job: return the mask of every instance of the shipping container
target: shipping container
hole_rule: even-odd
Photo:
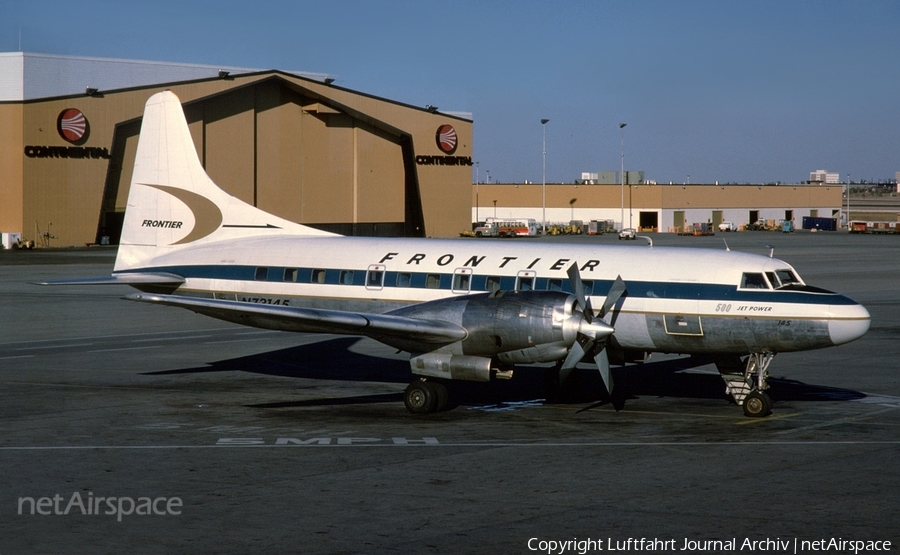
[[[825,231],[836,231],[838,228],[837,223],[837,219],[835,218],[816,217],[804,216],[802,219],[802,228],[808,230],[813,229]]]

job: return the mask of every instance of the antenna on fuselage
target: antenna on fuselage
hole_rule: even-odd
[[[635,236],[639,238],[645,239],[648,241],[648,245],[651,249],[653,246],[652,238],[648,236]]]
[[[774,251],[775,247],[771,245],[766,245],[770,250],[769,257],[772,258],[773,258],[774,254]]]
[[[726,251],[730,251],[730,249],[727,243],[727,239],[726,241],[723,237],[723,243],[725,244],[726,250]]]

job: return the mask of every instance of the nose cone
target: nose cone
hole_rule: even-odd
[[[831,317],[828,323],[828,328],[830,339],[834,345],[839,345],[850,342],[859,338],[867,332],[870,326],[870,315],[866,308],[859,304],[850,304],[852,305],[836,306],[832,307],[831,312]]]

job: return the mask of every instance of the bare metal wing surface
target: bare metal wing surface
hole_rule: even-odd
[[[376,339],[384,339],[390,337],[401,337],[437,347],[465,339],[466,330],[451,323],[435,320],[424,320],[386,314],[370,314],[336,310],[257,304],[235,301],[208,299],[171,295],[136,293],[124,298],[132,301],[184,308],[210,317],[256,327],[282,331],[327,333],[369,336]]]
[[[174,274],[162,273],[136,273],[115,274],[108,276],[85,278],[56,280],[40,282],[34,282],[38,285],[117,285],[148,286],[152,285],[163,286],[179,286],[185,283],[185,278]]]

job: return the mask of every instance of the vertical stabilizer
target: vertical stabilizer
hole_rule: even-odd
[[[144,267],[157,256],[193,245],[236,238],[263,235],[333,235],[277,217],[252,206],[223,191],[207,175],[200,162],[178,97],[173,92],[165,91],[154,95],[146,102],[115,271]]]

